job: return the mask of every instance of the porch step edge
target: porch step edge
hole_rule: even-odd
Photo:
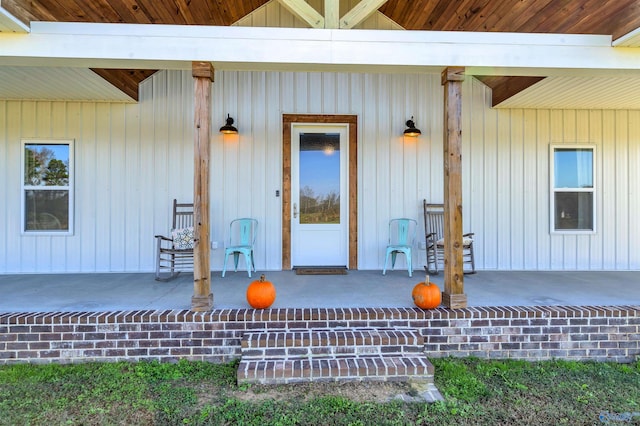
[[[344,328],[342,329],[312,329],[296,331],[265,331],[245,333],[242,339],[241,345],[243,356],[276,356],[295,355],[299,356],[322,355],[329,355],[329,353],[323,353],[322,348],[333,348],[339,350],[334,355],[352,354],[357,352],[368,353],[381,353],[369,350],[373,348],[386,348],[386,353],[410,353],[422,351],[424,347],[424,338],[414,329],[366,328]],[[341,353],[340,349],[348,347],[355,350]]]
[[[382,356],[314,359],[303,359],[241,360],[237,373],[238,384],[284,384],[323,381],[330,382],[367,381],[395,381],[415,383],[426,385],[433,384],[434,367],[424,355],[402,356],[386,357]]]

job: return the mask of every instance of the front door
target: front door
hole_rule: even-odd
[[[349,254],[348,157],[348,124],[313,124],[293,123],[291,130],[291,266],[348,266]]]

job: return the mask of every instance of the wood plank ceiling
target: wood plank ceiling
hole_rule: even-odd
[[[389,0],[377,10],[408,30],[462,31],[545,33],[590,34],[611,34],[614,40],[640,27],[640,0],[403,0]],[[2,0],[2,7],[22,22],[39,21],[204,25],[229,26],[268,2],[269,0],[86,0]],[[95,70],[94,71],[134,99],[138,99],[138,84],[156,70]],[[487,77],[477,77],[493,89],[495,105],[537,82],[542,77]]]

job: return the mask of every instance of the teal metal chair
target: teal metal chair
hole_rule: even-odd
[[[412,277],[412,249],[415,239],[417,224],[417,220],[406,218],[397,218],[389,220],[389,242],[387,246],[384,266],[383,271],[383,275],[385,275],[389,258],[391,255],[392,269],[395,267],[396,258],[398,253],[405,254],[409,277]]]
[[[257,234],[258,220],[251,218],[239,218],[231,221],[229,231],[229,237],[227,245],[225,249],[225,256],[222,274],[223,278],[225,275],[229,255],[233,254],[234,260],[234,271],[237,272],[238,262],[240,254],[244,255],[245,263],[247,270],[248,276],[251,277],[251,272],[255,271],[254,252],[254,246]]]

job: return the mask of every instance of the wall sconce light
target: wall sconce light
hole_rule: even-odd
[[[406,121],[407,130],[406,128],[404,131],[404,136],[415,137],[419,137],[417,136],[421,135],[421,131],[415,127],[415,124],[413,120],[414,117],[412,115],[411,119]]]
[[[224,134],[237,134],[238,132],[237,128],[233,126],[234,122],[234,119],[230,117],[229,113],[226,119],[226,124],[220,128],[220,132]]]

